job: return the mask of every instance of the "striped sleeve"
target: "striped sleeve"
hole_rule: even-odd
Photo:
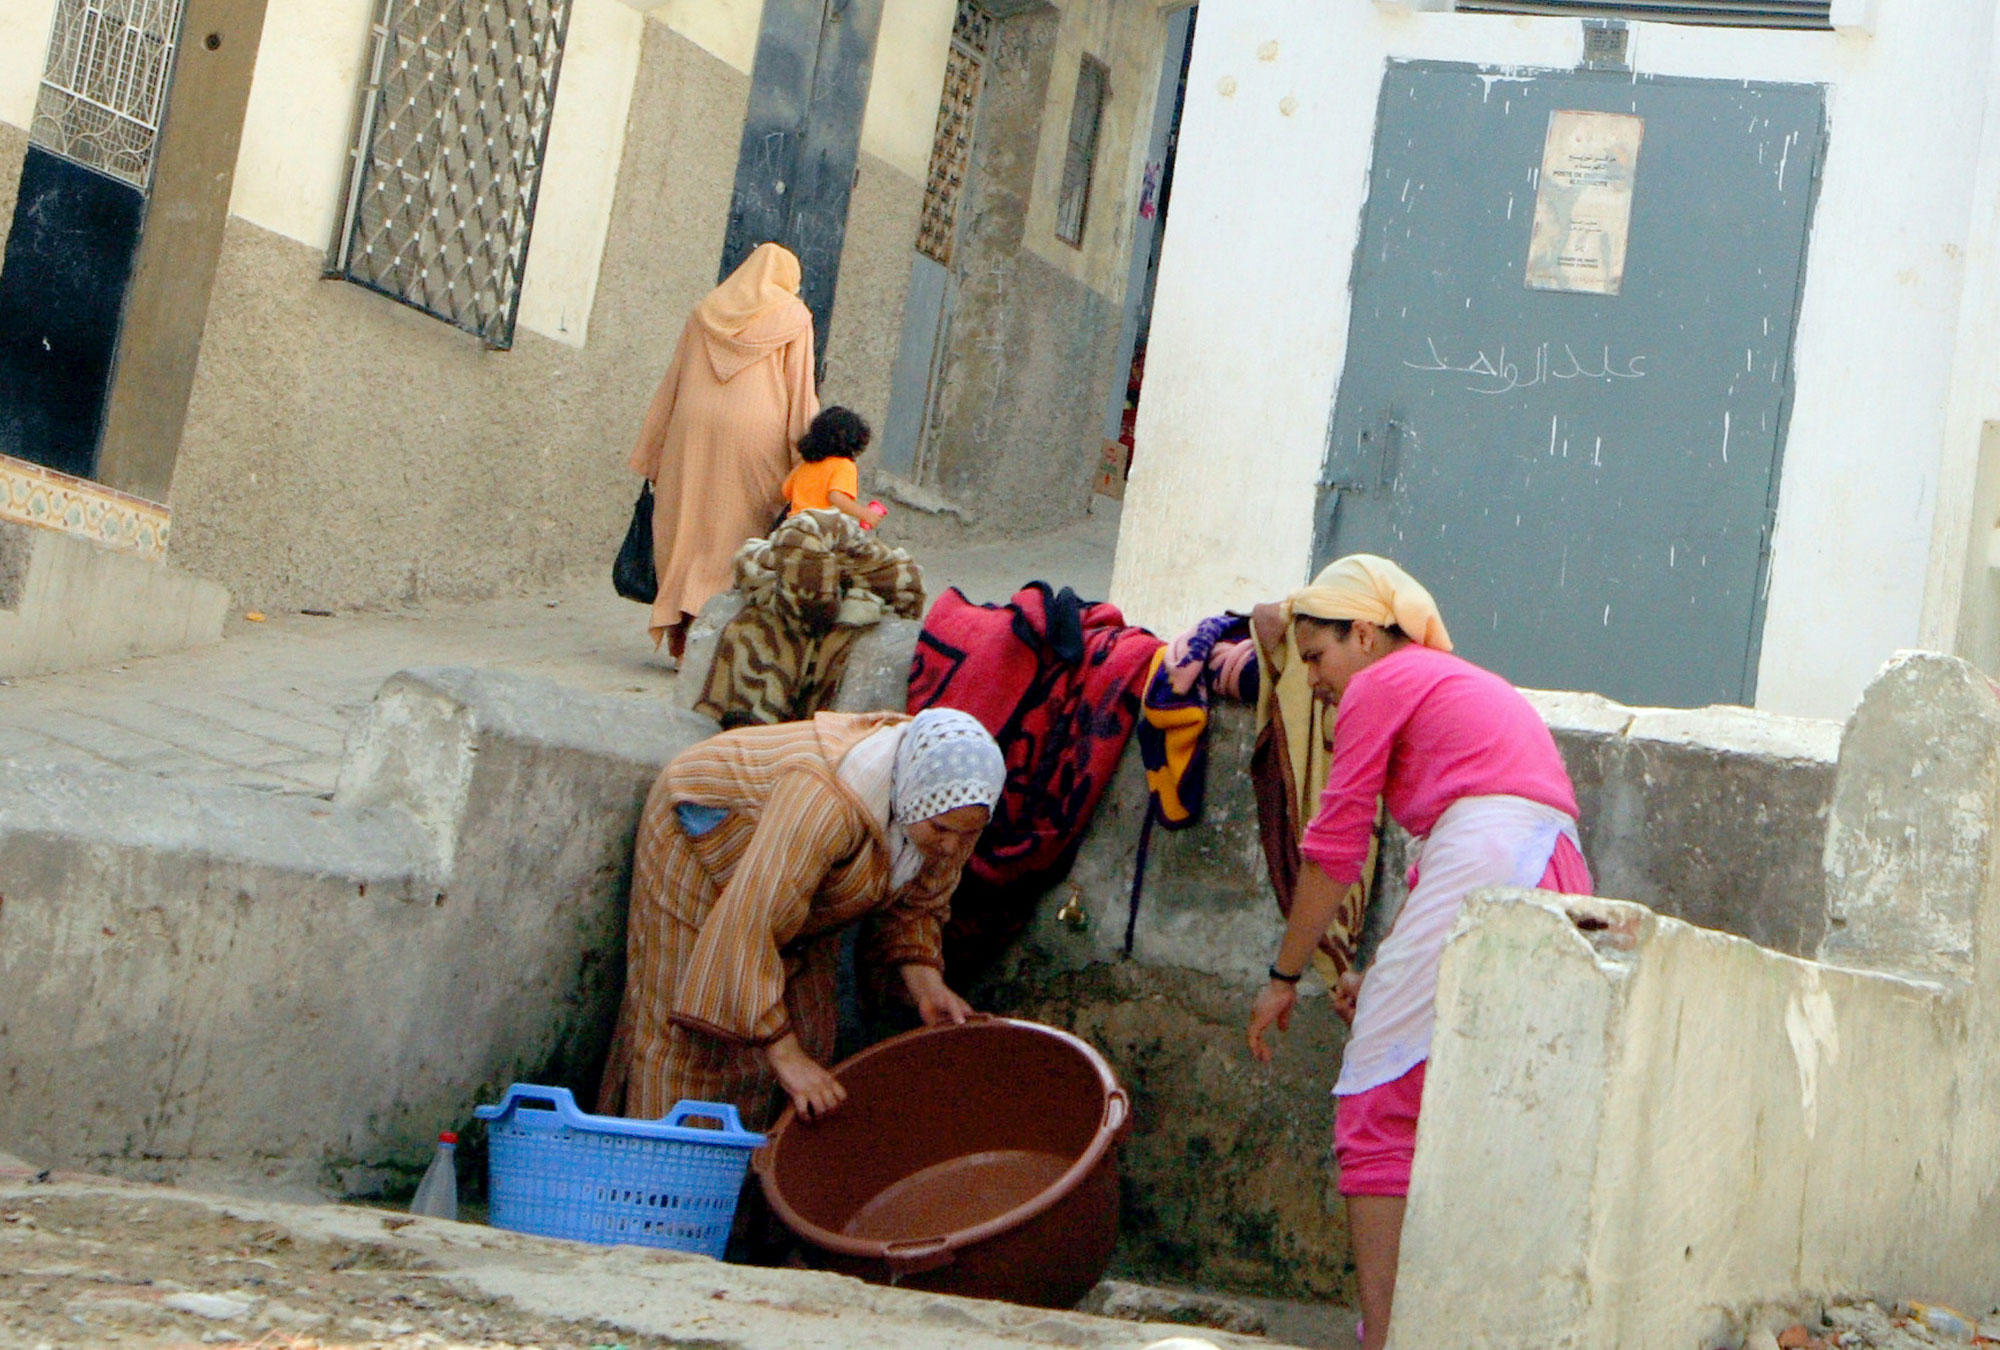
[[[672,1016],[676,1023],[725,1040],[767,1046],[791,1030],[785,1006],[785,968],[779,949],[799,934],[825,873],[860,844],[861,828],[850,805],[830,782],[802,767],[777,777],[751,840],[702,925],[682,975]]]
[[[943,971],[942,926],[949,919],[950,901],[961,874],[955,870],[936,879],[922,873],[893,896],[866,931],[870,957],[886,968],[923,964]]]

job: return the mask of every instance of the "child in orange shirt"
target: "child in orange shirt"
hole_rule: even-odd
[[[873,434],[864,419],[848,408],[833,406],[824,409],[815,417],[797,447],[802,463],[787,476],[782,489],[788,504],[788,514],[806,510],[835,510],[855,518],[865,529],[872,529],[887,513],[878,503],[858,505],[858,471],[854,461],[870,443]]]

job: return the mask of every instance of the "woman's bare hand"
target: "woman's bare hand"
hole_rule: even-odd
[[[809,1121],[821,1118],[837,1108],[847,1097],[846,1089],[827,1069],[805,1053],[795,1034],[789,1033],[765,1050],[767,1061],[789,1097],[799,1116]]]
[[[1247,1035],[1250,1052],[1259,1062],[1270,1063],[1274,1051],[1265,1037],[1274,1025],[1279,1032],[1287,1031],[1298,996],[1295,986],[1284,981],[1270,980],[1257,998],[1253,1008]]]
[[[928,965],[912,964],[901,967],[905,984],[926,1027],[962,1023],[975,1012],[964,999],[945,984],[940,971]]]
[[[1355,1016],[1362,979],[1360,974],[1351,970],[1342,974],[1335,988],[1330,991],[1334,1010],[1345,1021],[1351,1024]]]

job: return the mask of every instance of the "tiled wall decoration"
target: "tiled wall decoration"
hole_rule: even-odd
[[[167,507],[21,460],[0,455],[0,518],[65,532],[104,546],[156,561],[163,560],[169,543],[170,513]]]

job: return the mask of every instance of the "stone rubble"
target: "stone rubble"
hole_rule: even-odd
[[[1947,1306],[1916,1301],[1900,1301],[1884,1306],[1874,1301],[1829,1304],[1813,1323],[1799,1322],[1775,1331],[1768,1327],[1756,1328],[1734,1350],[1921,1350],[1972,1345],[2000,1345],[2000,1305],[1978,1318]]]

